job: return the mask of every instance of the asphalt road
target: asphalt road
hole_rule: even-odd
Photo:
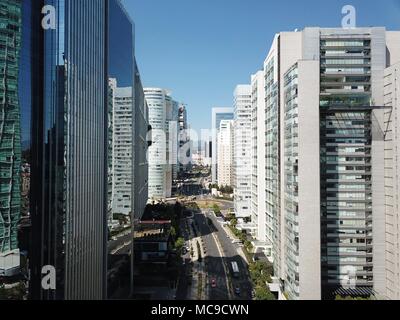
[[[208,278],[208,291],[210,300],[227,300],[231,297],[236,300],[251,300],[251,293],[252,287],[246,264],[242,257],[238,253],[236,244],[233,244],[223,228],[218,222],[215,216],[211,212],[205,211],[204,212],[194,213],[194,219],[203,239],[207,254],[205,261]],[[199,181],[183,185],[184,194],[190,196],[202,194],[201,179],[197,180]],[[182,280],[178,285],[177,298],[179,300],[187,299],[188,293],[186,280]],[[232,276],[231,262],[237,261],[240,271],[240,275],[237,279]],[[226,210],[232,207],[232,202],[228,201],[220,201],[221,209]],[[237,296],[232,290],[229,296],[229,290],[239,286],[241,293]],[[209,195],[203,189],[203,199],[209,199]],[[181,272],[188,273],[189,267],[184,265]],[[211,282],[214,278],[217,284],[215,289],[211,287]],[[222,248],[218,248],[215,238],[217,238]],[[208,217],[213,222],[209,225]],[[184,234],[186,240],[189,234]],[[187,262],[190,257],[184,258]]]
[[[204,244],[207,252],[207,256],[205,260],[206,267],[206,271],[208,275],[209,300],[229,300],[228,287],[226,279],[226,275],[223,263],[224,263],[215,241],[212,235],[212,231],[209,225],[205,216],[201,213],[196,213],[194,216],[195,221],[204,241]],[[216,288],[211,288],[211,283],[212,279],[215,279],[217,285]]]
[[[111,253],[115,251],[116,251],[115,254],[129,254],[131,249],[130,242],[131,244],[132,238],[132,234],[127,234],[129,235],[125,235],[118,237],[117,236],[117,240],[110,240],[108,243],[108,252]]]
[[[239,287],[241,292],[240,295],[235,295],[235,299],[242,300],[252,300],[251,292],[252,290],[252,286],[247,266],[247,264],[244,260],[241,255],[238,254],[238,245],[232,243],[232,240],[228,236],[223,228],[216,219],[215,215],[208,211],[204,213],[211,219],[216,230],[215,232],[223,249],[223,255],[228,265],[229,271],[227,272],[232,272],[231,262],[236,261],[239,268],[240,274],[238,278],[230,277],[232,280],[232,284],[233,288]]]
[[[183,258],[184,264],[181,266],[180,275],[178,282],[176,294],[176,300],[188,300],[190,297],[190,291],[189,293],[190,285],[188,279],[190,272],[191,267],[190,264],[191,260],[190,253],[189,251],[181,258]],[[182,219],[181,221],[181,225],[182,235],[185,240],[187,245],[188,245],[188,241],[190,237],[188,230],[187,232],[186,223],[186,219]]]
[[[178,190],[179,194],[181,194],[187,196],[199,196],[208,194],[210,192],[207,190],[203,189],[202,184],[202,180],[203,182],[204,178],[197,178],[199,179],[194,179],[189,182],[184,183],[184,185],[179,189]]]

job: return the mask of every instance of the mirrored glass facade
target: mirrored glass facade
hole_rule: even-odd
[[[37,32],[34,50],[35,56],[34,65],[37,66],[36,81],[33,91],[35,97],[32,106],[32,138],[32,188],[31,201],[32,215],[31,286],[31,297],[35,299],[100,299],[105,297],[106,227],[106,156],[105,158],[107,117],[106,101],[107,97],[106,58],[106,30],[107,0],[97,0],[85,2],[76,0],[35,2],[34,19],[32,32]],[[41,5],[52,5],[57,16],[55,29],[41,30]],[[56,290],[44,290],[41,286],[41,274],[43,266],[53,266],[56,271]]]
[[[134,105],[134,73],[135,69],[134,52],[134,26],[123,6],[119,0],[109,0],[108,6],[109,10],[108,23],[108,93],[108,180],[108,254],[107,277],[107,294],[110,299],[127,297],[131,293],[132,277],[132,251],[133,225],[132,220],[133,196],[134,136],[134,118],[135,114]]]

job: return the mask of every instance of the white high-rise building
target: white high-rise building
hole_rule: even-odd
[[[235,123],[234,134],[234,187],[234,202],[235,214],[238,219],[251,219],[251,176],[252,172],[251,167],[252,161],[252,157],[251,153],[252,149],[252,142],[251,138],[252,134],[252,107],[251,94],[252,90],[251,85],[238,85],[235,90],[234,95],[234,119]]]
[[[256,74],[252,75],[251,79],[252,95],[251,93],[252,111],[252,162],[251,166],[252,170],[251,181],[252,194],[251,203],[251,223],[253,234],[258,241],[258,245],[263,245],[268,257],[272,260],[272,229],[267,224],[267,219],[266,208],[267,204],[266,193],[266,159],[265,155],[266,145],[265,122],[266,124],[265,101],[265,77],[263,71],[258,71]],[[268,198],[268,202],[272,201]]]
[[[178,167],[178,103],[173,100],[169,91],[159,88],[145,88],[144,91],[149,110],[149,122],[152,128],[152,145],[149,149],[148,155],[149,171],[149,198],[153,200],[159,200],[171,197],[173,179],[176,178]]]
[[[385,247],[385,286],[377,292],[384,298],[396,300],[400,300],[400,62],[386,69],[385,74],[384,88],[385,122],[385,220],[385,228],[386,232]],[[397,43],[400,45],[400,35]],[[398,61],[400,61],[400,57],[397,57]]]
[[[275,38],[264,64],[265,92],[265,152],[261,154],[257,137],[257,160],[265,156],[266,205],[265,230],[266,239],[272,243],[271,259],[282,290],[289,299],[331,299],[338,295],[368,296],[374,294],[395,296],[398,258],[395,242],[397,235],[394,208],[399,202],[395,199],[394,180],[385,176],[395,177],[396,161],[390,159],[396,154],[395,145],[389,138],[396,132],[385,133],[385,128],[399,125],[388,121],[389,112],[382,106],[394,104],[396,94],[394,76],[397,67],[387,70],[387,102],[384,101],[384,72],[387,67],[400,60],[400,32],[388,32],[383,28],[355,28],[351,29],[307,28],[300,32],[280,32]],[[259,180],[257,170],[253,168],[253,181]],[[253,217],[262,214],[262,209],[257,208],[257,213],[253,212]],[[257,121],[253,111],[253,131]],[[392,118],[394,122],[396,112],[392,110]],[[262,239],[263,234],[258,232],[256,236]]]
[[[234,120],[222,120],[220,124],[220,129],[218,135],[218,182],[219,186],[224,187],[229,186],[230,188],[233,184],[233,154],[234,124]]]
[[[212,144],[212,140],[209,136],[209,138],[205,138],[203,142],[202,140],[200,143],[201,145],[200,150],[203,155],[203,166],[208,166],[208,167],[212,166]]]
[[[111,198],[111,211],[113,215],[116,214],[130,215],[132,206],[132,161],[133,157],[132,150],[133,144],[132,140],[133,134],[133,110],[132,87],[119,88],[116,79],[110,79],[109,84],[111,95],[110,103],[112,104],[111,108],[110,117],[112,128],[111,142],[112,146],[111,159]]]
[[[212,122],[211,129],[212,133],[211,142],[211,156],[212,162],[211,160],[212,172],[212,183],[218,183],[218,154],[217,149],[218,151],[218,135],[220,124],[222,120],[234,120],[234,108],[212,108]]]

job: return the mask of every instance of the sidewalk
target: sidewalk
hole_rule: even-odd
[[[226,225],[222,225],[220,224],[227,235],[229,239],[233,240],[231,241],[238,240],[239,240],[232,232],[228,226]],[[243,253],[243,248],[240,246],[235,245],[237,252],[244,260],[245,261],[249,264],[252,262],[248,260],[244,252]]]

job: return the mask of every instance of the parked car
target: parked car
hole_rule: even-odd
[[[211,282],[211,286],[212,288],[216,288],[217,286],[217,284],[216,279],[212,279]]]

